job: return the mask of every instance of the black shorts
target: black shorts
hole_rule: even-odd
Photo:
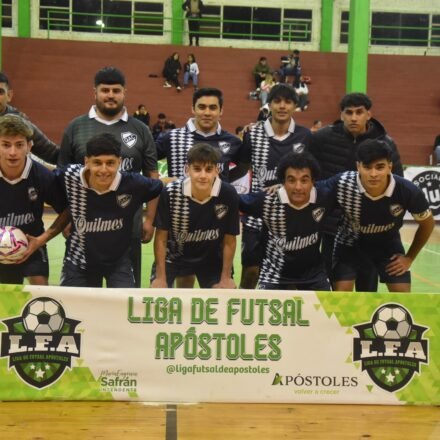
[[[45,245],[36,251],[22,264],[0,264],[0,283],[7,284],[23,284],[24,278],[31,276],[40,276],[49,277],[49,267],[47,249]]]
[[[409,271],[402,275],[396,276],[392,276],[387,273],[385,269],[390,262],[390,258],[395,254],[405,255],[405,251],[400,239],[382,243],[376,247],[364,247],[337,245],[335,249],[333,275],[335,281],[354,280],[356,279],[357,274],[364,265],[371,264],[375,267],[379,274],[380,282],[392,284],[403,283],[411,283],[411,276]]]
[[[244,225],[243,225],[242,229],[241,246],[241,261],[243,267],[260,266],[262,262],[264,255],[264,246],[266,238],[266,233],[264,229],[259,230],[254,228],[250,228]]]
[[[271,283],[258,283],[258,289],[267,290],[293,290],[316,291],[331,291],[331,286],[330,281],[326,273],[323,271],[316,275],[312,280],[308,281],[303,281],[279,284]]]
[[[106,281],[106,286],[109,288],[135,288],[135,283],[133,271],[130,259],[128,255],[125,255],[118,260],[116,264],[108,267],[95,267],[92,269],[85,270],[68,262],[64,263],[61,275],[60,286],[85,287],[102,287],[104,278]]]
[[[172,263],[166,262],[166,272],[167,284],[169,288],[173,288],[176,278],[189,276],[190,275],[195,275],[201,288],[211,288],[212,286],[220,281],[223,264],[221,259],[213,259],[208,261],[204,261],[203,264],[194,264],[175,262]],[[153,264],[151,276],[151,282],[156,278],[155,264]]]

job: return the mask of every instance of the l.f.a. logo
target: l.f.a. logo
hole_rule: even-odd
[[[429,328],[415,324],[411,315],[407,309],[400,304],[390,303],[380,306],[373,314],[370,322],[354,326],[360,337],[353,339],[353,361],[360,361],[362,370],[366,370],[373,382],[381,388],[387,391],[392,392],[402,389],[411,381],[415,373],[420,374],[420,364],[429,364],[429,353],[428,340],[423,338],[423,333]]]
[[[51,385],[63,375],[66,368],[71,368],[71,358],[80,356],[81,340],[81,335],[75,332],[75,327],[81,322],[66,317],[64,309],[58,301],[48,297],[40,297],[30,301],[24,308],[21,316],[3,320],[8,330],[1,334],[1,346],[0,357],[9,357],[9,368],[14,368],[19,377],[27,384],[38,389],[42,389]]]
[[[129,132],[122,132],[121,135],[122,140],[125,145],[130,148],[134,146],[136,144],[137,140],[137,135],[133,133]]]
[[[218,204],[214,206],[215,214],[218,219],[222,219],[227,213],[228,212],[228,208],[226,205],[222,204]]]
[[[325,212],[325,208],[321,207],[317,208],[312,211],[312,218],[313,218],[315,222],[319,223],[322,219]]]
[[[117,204],[122,208],[126,208],[130,203],[132,199],[132,196],[128,194],[121,194],[117,196]]]

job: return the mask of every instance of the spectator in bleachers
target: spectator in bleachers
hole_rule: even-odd
[[[152,126],[152,134],[155,141],[156,141],[159,136],[163,133],[165,133],[172,129],[176,128],[175,124],[171,121],[167,119],[166,115],[163,113],[159,113],[157,122]]]
[[[149,127],[150,120],[150,116],[144,104],[140,104],[138,107],[138,109],[134,112],[133,117],[139,120]]]
[[[252,72],[254,77],[255,83],[255,89],[259,91],[261,82],[265,79],[267,74],[272,72],[267,62],[267,58],[265,57],[260,57],[259,61],[254,67]]]
[[[179,80],[179,74],[181,70],[181,64],[179,60],[179,54],[175,51],[170,57],[166,59],[163,69],[162,73],[165,80],[163,87],[168,88],[172,88],[171,82],[175,86],[178,92],[180,92],[181,88]]]
[[[296,49],[286,57],[281,58],[282,63],[281,68],[281,82],[287,82],[287,77],[294,76],[292,83],[296,88],[300,80],[301,72],[300,51]]]
[[[194,38],[196,46],[199,46],[199,42],[200,20],[204,7],[202,0],[186,0],[183,4],[183,8],[186,12],[186,16],[188,20],[189,36],[189,45],[192,47]]]
[[[266,74],[265,78],[260,84],[260,98],[262,106],[266,105],[268,95],[273,86],[277,85],[276,84],[273,77],[272,72],[271,74],[270,72]]]
[[[306,82],[305,82],[303,77],[301,76],[299,82],[295,88],[295,91],[298,96],[298,107],[295,109],[298,111],[304,111],[308,108],[309,100],[309,90]]]
[[[200,71],[194,55],[195,54],[189,54],[187,60],[187,61],[184,65],[184,74],[183,83],[184,87],[187,87],[189,83],[189,80],[191,80],[193,84],[194,89],[197,90],[198,88],[198,79]]]

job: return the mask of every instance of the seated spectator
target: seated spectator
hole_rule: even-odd
[[[322,121],[318,120],[314,120],[314,121],[311,128],[310,129],[312,133],[316,132],[317,131],[321,128],[322,128]]]
[[[307,85],[302,76],[301,76],[298,84],[295,88],[295,91],[298,97],[298,104],[296,110],[297,111],[304,111],[308,108],[309,100],[309,90]]]
[[[190,78],[193,83],[194,90],[198,90],[198,86],[199,68],[194,55],[189,53],[188,57],[188,61],[184,64],[184,75],[183,84],[185,88],[186,86],[187,88]]]
[[[176,128],[175,124],[171,121],[167,121],[167,116],[163,113],[159,113],[157,122],[152,126],[152,134],[155,141],[156,141],[159,136],[163,133],[165,133],[172,129]]]
[[[265,78],[260,84],[260,96],[261,104],[264,106],[266,104],[268,95],[273,86],[277,83],[274,81],[272,73],[267,73]]]
[[[436,136],[434,144],[434,157],[433,164],[436,165],[440,165],[440,134]]]
[[[281,78],[282,76],[281,82],[287,82],[287,77],[293,76],[294,78],[292,84],[296,87],[300,80],[301,73],[300,52],[299,50],[295,49],[292,53],[286,57],[282,57],[281,60],[282,64],[280,69],[281,71]]]
[[[145,125],[149,126],[150,120],[150,116],[144,104],[140,104],[138,107],[138,109],[134,112],[133,117],[139,120],[145,124]]]
[[[170,57],[166,59],[163,69],[162,73],[165,80],[163,87],[168,88],[172,88],[171,82],[175,86],[178,92],[180,92],[181,88],[178,76],[181,70],[181,64],[179,60],[179,54],[175,51]]]
[[[257,91],[260,87],[261,82],[265,79],[266,75],[266,74],[271,73],[271,70],[267,62],[267,58],[265,57],[260,57],[259,61],[254,67],[252,72],[254,76],[255,84],[255,88]]]

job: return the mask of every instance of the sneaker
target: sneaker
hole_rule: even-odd
[[[179,86],[176,88],[178,92],[179,92],[183,89]]]
[[[173,87],[167,82],[165,82],[163,86],[164,88],[168,88]]]

